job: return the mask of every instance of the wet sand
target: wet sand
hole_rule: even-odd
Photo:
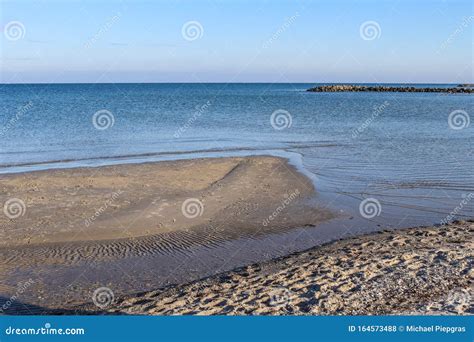
[[[104,313],[121,314],[172,315],[189,314],[212,315],[285,315],[289,314],[338,315],[435,314],[474,314],[474,221],[454,223],[448,226],[424,227],[382,232],[336,242],[265,263],[256,264],[185,285],[153,291],[115,300],[105,309]],[[79,309],[97,313],[97,306],[90,305]]]
[[[8,298],[15,294],[20,285],[31,278],[32,282],[22,296],[23,302],[41,309],[68,307],[89,302],[91,291],[101,284],[113,284],[117,295],[141,291],[174,281],[172,270],[189,266],[187,281],[211,274],[215,263],[225,264],[227,270],[237,266],[216,259],[213,248],[237,239],[281,232],[305,226],[314,226],[333,217],[332,213],[307,202],[315,197],[315,189],[311,181],[287,163],[287,159],[265,156],[253,157],[205,159],[45,171],[0,176],[0,191],[3,204],[10,199],[20,199],[25,207],[9,213],[19,217],[0,216],[1,235],[0,244],[0,297]],[[197,263],[210,265],[206,273],[199,272]]]
[[[0,304],[8,306],[0,312],[9,314],[74,313],[152,314],[473,314],[473,222],[459,222],[448,226],[415,228],[378,233],[339,241],[271,261],[253,263],[263,259],[258,241],[246,253],[255,248],[256,255],[243,256],[234,264],[228,262],[237,255],[217,254],[218,247],[249,237],[267,236],[304,227],[314,227],[334,217],[333,213],[314,206],[315,191],[312,182],[289,165],[285,159],[263,156],[254,157],[207,159],[47,171],[0,176],[0,189],[3,203],[12,198],[24,200],[25,207],[15,219],[0,215],[3,236],[0,242]],[[95,290],[105,287],[110,288],[114,299],[101,308],[93,303]],[[173,278],[174,269],[183,269],[190,277]],[[202,265],[208,265],[204,274]]]
[[[0,191],[3,203],[12,198],[21,199],[25,205],[24,216],[13,219],[0,214],[0,226],[4,228],[0,245],[6,247],[53,243],[107,240],[140,237],[185,230],[210,224],[221,225],[225,223],[235,231],[262,227],[264,221],[287,199],[299,203],[315,192],[311,182],[281,158],[261,156],[261,157],[200,159],[192,160],[45,171],[0,176]],[[266,229],[277,226],[291,226],[317,223],[331,215],[321,210],[301,210],[299,215],[283,214],[265,224]],[[284,209],[293,210],[297,205],[288,206]]]

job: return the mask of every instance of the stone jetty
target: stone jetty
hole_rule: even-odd
[[[355,85],[342,84],[338,85],[326,85],[314,87],[307,90],[307,91],[312,92],[418,92],[423,93],[427,92],[434,93],[474,93],[474,88],[464,87],[452,87],[448,88],[434,87],[424,87],[402,86],[373,86]]]

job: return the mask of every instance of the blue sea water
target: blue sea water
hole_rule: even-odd
[[[21,172],[61,167],[96,166],[117,163],[234,155],[271,154],[289,157],[296,166],[313,178],[318,192],[318,201],[350,219],[355,218],[385,226],[399,227],[420,224],[439,223],[457,208],[455,218],[474,217],[470,193],[474,191],[474,124],[469,123],[474,107],[472,95],[431,93],[313,93],[304,91],[315,84],[215,84],[80,84],[0,85],[0,173]],[[378,199],[381,209],[379,215],[369,219],[360,215],[360,202],[368,197]]]
[[[338,217],[313,227],[302,227],[263,236],[246,236],[223,243],[183,250],[154,250],[145,258],[117,258],[92,267],[82,261],[75,265],[34,267],[14,271],[7,283],[13,290],[20,279],[30,277],[49,291],[39,294],[35,290],[23,295],[26,302],[61,303],[66,299],[89,300],[96,284],[112,284],[117,295],[153,290],[162,286],[186,282],[227,270],[284,255],[336,239],[383,229],[435,224],[474,216],[474,123],[470,122],[474,107],[472,95],[424,93],[312,93],[304,91],[314,84],[57,84],[53,85],[0,85],[0,185],[4,174],[48,169],[206,157],[269,154],[284,157],[313,180],[316,190],[312,205],[332,210]],[[0,191],[0,206],[8,199]]]

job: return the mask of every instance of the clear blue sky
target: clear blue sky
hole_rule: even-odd
[[[255,82],[425,82],[448,83],[473,82],[473,38],[474,12],[471,0],[425,1],[404,0],[312,1],[281,0],[201,1],[31,1],[16,0],[1,2],[1,82]],[[197,20],[203,29],[197,40],[186,40],[182,33],[183,24]],[[24,26],[23,37],[17,40],[7,40],[8,23],[19,21]],[[375,27],[375,39],[366,41],[360,31],[361,24],[373,20],[380,28]]]

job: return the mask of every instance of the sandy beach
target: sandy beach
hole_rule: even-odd
[[[11,302],[2,312],[18,314],[57,313],[61,314],[90,313],[171,315],[180,314],[406,314],[472,314],[473,276],[473,222],[460,222],[446,226],[426,227],[387,231],[334,242],[285,257],[257,263],[241,261],[240,265],[251,265],[235,269],[224,255],[217,265],[212,258],[216,247],[243,237],[256,237],[306,227],[314,227],[335,217],[333,212],[315,206],[311,200],[318,194],[312,182],[281,158],[267,156],[185,160],[180,161],[43,171],[0,176],[2,197],[23,199],[24,208],[17,217],[0,216],[3,235],[0,244],[0,271],[2,307]],[[114,289],[113,301],[100,308],[94,302],[94,291],[104,286]],[[157,279],[182,267],[190,275],[168,283]],[[190,265],[192,261],[209,265],[207,272],[198,271],[205,268]],[[168,256],[175,253],[179,262],[174,266]],[[199,247],[205,248],[206,253],[196,254]],[[223,262],[228,268],[215,268]]]
[[[474,314],[474,274],[473,270],[474,254],[474,221],[458,222],[445,226],[412,228],[396,231],[387,231],[332,243],[303,252],[266,263],[256,264],[183,286],[149,292],[118,300],[105,312],[116,314],[178,315],[183,314],[222,315],[367,315],[413,314],[428,315]],[[95,311],[96,307],[88,306],[89,310]]]
[[[17,198],[23,201],[25,207],[22,217],[11,219],[5,215],[0,215],[0,226],[4,227],[0,246],[10,247],[48,243],[60,243],[80,241],[101,241],[140,237],[212,226],[233,227],[227,233],[233,237],[260,229],[267,230],[318,223],[333,216],[327,211],[305,208],[296,215],[295,209],[314,192],[313,183],[281,158],[263,157],[195,159],[178,161],[44,171],[0,176],[0,188],[2,199]],[[275,219],[267,219],[288,198],[293,205],[287,205]]]
[[[21,199],[25,206],[12,218],[0,214],[2,237],[0,241],[0,276],[2,297],[7,299],[14,295],[25,280],[32,279],[29,289],[23,296],[23,302],[39,307],[33,312],[42,312],[44,308],[70,307],[90,301],[90,292],[104,283],[112,284],[118,295],[172,282],[201,278],[205,267],[207,275],[215,272],[214,263],[224,264],[228,270],[233,264],[216,259],[213,248],[243,237],[255,238],[267,234],[281,232],[304,226],[314,226],[333,217],[333,213],[306,202],[316,194],[312,182],[281,158],[260,156],[258,157],[184,160],[180,161],[57,170],[5,175],[0,177],[0,189],[4,204],[10,198]],[[183,262],[188,269],[183,271],[180,279],[176,278],[175,269],[184,267]],[[14,306],[8,308],[12,313]]]
[[[387,1],[179,1],[71,1],[7,1],[3,3],[0,75],[0,342],[32,338],[48,340],[209,342],[378,341],[474,341],[474,127],[473,0]]]

